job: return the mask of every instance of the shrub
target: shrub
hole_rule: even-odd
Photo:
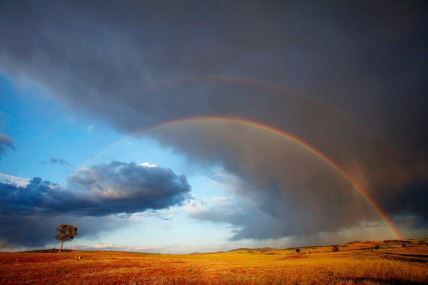
[[[296,253],[299,253],[301,251],[299,250],[301,249],[297,248],[295,249]]]
[[[337,246],[332,246],[332,252],[338,252],[339,251],[339,247]]]

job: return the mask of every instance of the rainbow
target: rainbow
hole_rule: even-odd
[[[390,217],[367,191],[362,187],[344,170],[331,158],[306,142],[300,138],[281,129],[265,124],[251,120],[238,117],[228,116],[204,116],[200,117],[194,117],[177,119],[163,122],[138,131],[133,134],[133,136],[137,136],[142,133],[157,129],[157,128],[188,124],[198,122],[224,123],[227,124],[233,123],[258,129],[270,134],[282,137],[302,147],[307,151],[321,160],[334,170],[339,175],[347,181],[351,185],[353,190],[363,197],[367,202],[371,206],[381,219],[388,227],[392,235],[396,239],[403,239],[400,232]],[[128,138],[125,138],[107,147],[107,148],[120,143]]]
[[[398,239],[402,239],[401,234],[389,216],[367,191],[358,185],[349,174],[345,171],[332,159],[320,151],[296,136],[278,128],[258,122],[237,117],[221,117],[212,116],[208,117],[195,117],[178,119],[161,123],[151,127],[148,129],[153,129],[161,127],[185,124],[196,122],[205,122],[228,123],[236,123],[262,130],[268,133],[286,138],[288,140],[301,146],[306,150],[320,159],[351,184],[352,188],[362,196],[376,212],[379,216],[388,226],[393,236]]]

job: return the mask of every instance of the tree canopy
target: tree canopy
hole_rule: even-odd
[[[61,242],[61,246],[59,250],[59,252],[61,252],[63,247],[63,244],[64,242],[73,240],[78,234],[78,229],[76,226],[69,224],[59,224],[56,230],[56,234],[55,238]]]

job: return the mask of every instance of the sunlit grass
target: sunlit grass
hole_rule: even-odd
[[[400,242],[381,243],[379,250],[373,249],[375,243],[369,242],[356,243],[339,246],[339,252],[332,252],[330,247],[318,247],[302,248],[300,253],[296,253],[294,249],[278,250],[271,249],[255,250],[240,250],[222,253],[175,255],[130,253],[120,252],[85,252],[81,251],[67,252],[60,255],[56,253],[0,253],[0,283],[5,284],[33,283],[42,284],[240,284],[426,284],[428,280],[428,245],[419,241],[413,241],[403,248]]]

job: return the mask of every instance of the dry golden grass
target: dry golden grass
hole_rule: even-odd
[[[66,252],[62,254],[52,253],[0,253],[0,284],[7,284],[428,284],[428,245],[419,241],[407,242],[407,247],[402,247],[401,242],[381,243],[378,250],[373,249],[375,243],[363,242],[341,245],[338,252],[331,252],[331,247],[314,247],[302,248],[300,253],[291,250],[278,250],[272,249],[250,250],[245,249],[222,253],[175,255],[130,253],[122,252],[98,252],[80,251]]]

